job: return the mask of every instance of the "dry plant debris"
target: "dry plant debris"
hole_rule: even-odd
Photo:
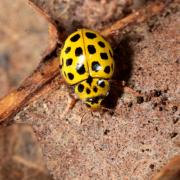
[[[170,160],[166,166],[162,168],[162,170],[158,173],[157,174],[152,180],[179,180],[180,178],[180,156],[175,156],[174,158]]]
[[[12,92],[1,100],[0,103],[0,122],[2,122],[7,119],[11,118],[14,115],[26,104],[28,99],[33,97],[33,94],[45,84],[52,80],[55,76],[59,75],[59,69],[57,57],[57,46],[54,45],[57,43],[52,43],[51,47],[48,52],[43,58],[42,61],[39,66],[30,77],[27,78],[21,85],[18,89]],[[141,22],[155,15],[155,14],[159,14],[165,7],[165,4],[161,3],[156,3],[158,4],[154,4],[147,6],[145,9],[143,6],[143,9],[133,13],[127,17],[119,21],[110,27],[103,31],[102,32],[103,35],[107,37],[114,33],[114,31],[118,31],[123,29],[124,28],[129,24],[133,24],[131,23],[140,21]],[[64,37],[56,35],[57,31],[52,31],[56,34],[51,36],[51,37],[60,37],[64,40]],[[48,15],[44,16],[49,20],[49,16]],[[53,23],[52,25],[52,26],[54,27]],[[54,39],[57,40],[56,38]]]
[[[60,82],[59,78],[58,65],[56,54],[57,48],[53,45],[49,53],[45,56],[37,70],[23,83],[21,87],[10,94],[0,101],[0,109],[5,108],[0,111],[1,122],[6,122],[12,118],[15,122],[28,123],[32,125],[42,147],[48,168],[53,175],[55,179],[105,179],[108,177],[111,179],[129,179],[133,178],[142,179],[148,179],[162,167],[165,162],[177,153],[180,153],[179,146],[179,114],[177,86],[178,86],[178,51],[177,47],[178,43],[178,34],[177,25],[179,14],[177,10],[178,2],[174,1],[169,1],[170,5],[163,2],[157,3],[152,3],[137,12],[134,12],[105,30],[107,36],[112,36],[116,42],[114,49],[119,60],[118,52],[122,52],[120,59],[121,61],[126,60],[122,65],[122,75],[129,85],[142,93],[142,97],[135,98],[127,94],[122,94],[121,98],[117,98],[114,109],[116,113],[106,112],[102,114],[98,112],[92,112],[79,102],[78,102],[73,110],[62,118],[61,116],[65,109],[68,102],[68,94],[67,86],[63,85],[59,86]],[[118,44],[119,30],[123,30],[124,37]],[[166,8],[165,14],[161,16],[151,17],[159,14]],[[24,105],[28,105],[21,112],[14,116]],[[137,24],[142,20],[146,23]],[[16,104],[14,100],[18,100],[18,96],[20,97]],[[10,106],[4,106],[8,102]],[[150,12],[147,17],[146,11]],[[111,102],[115,99],[108,99]],[[125,33],[128,28],[128,34]],[[55,35],[51,37],[60,37]]]

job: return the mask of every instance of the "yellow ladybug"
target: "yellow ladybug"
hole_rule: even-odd
[[[96,109],[100,107],[103,99],[108,95],[110,87],[109,80],[113,76],[115,64],[113,58],[113,52],[111,47],[109,43],[101,36],[97,32],[87,29],[80,29],[70,35],[66,40],[60,56],[60,63],[62,67],[62,74],[64,78],[69,85],[75,85],[75,92],[79,97],[82,100],[91,108]]]

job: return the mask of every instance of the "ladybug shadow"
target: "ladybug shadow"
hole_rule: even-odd
[[[132,37],[128,35],[127,35],[115,46],[114,51],[115,69],[115,71],[112,80],[110,84],[111,84],[110,92],[106,99],[103,101],[103,105],[104,107],[109,109],[113,109],[116,107],[118,99],[119,98],[121,97],[123,93],[122,82],[125,81],[127,85],[132,74],[133,64],[133,60],[134,52],[130,44],[132,41]]]

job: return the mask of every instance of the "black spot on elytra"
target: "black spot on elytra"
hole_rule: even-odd
[[[70,66],[71,65],[73,60],[71,59],[73,58],[70,58],[66,60],[66,66]]]
[[[109,53],[111,57],[113,57],[112,53],[109,49]]]
[[[68,73],[68,77],[71,81],[72,80],[74,79],[74,75],[72,73]]]
[[[93,61],[91,67],[93,71],[98,72],[101,68],[101,67],[98,61]]]
[[[75,49],[75,55],[78,56],[82,55],[83,53],[83,51],[81,47],[79,47]]]
[[[91,84],[93,80],[91,76],[90,75],[86,81],[91,87]]]
[[[99,91],[98,90],[98,89],[95,85],[93,88],[94,93],[95,92]]]
[[[104,86],[105,88],[105,82],[103,80],[99,80],[97,83],[97,85],[103,88]]]
[[[87,88],[86,91],[87,94],[91,94],[89,93],[91,92],[89,88]]]
[[[96,34],[90,32],[86,32],[86,36],[87,38],[92,39],[96,38]]]
[[[100,53],[101,58],[105,60],[109,59],[108,58],[108,57],[107,53]]]
[[[81,37],[79,36],[81,35],[77,34],[75,35],[69,39],[73,42],[79,41],[77,40]]]
[[[110,72],[110,66],[106,66],[104,70],[105,73],[109,74]]]
[[[105,44],[101,41],[98,42],[98,43],[100,47],[104,48],[105,46]]]
[[[95,49],[94,45],[88,45],[88,50],[90,54],[92,54],[96,53],[96,49]]]
[[[77,64],[76,69],[77,72],[81,75],[85,73],[85,69],[84,64]]]
[[[71,48],[72,47],[67,47],[65,50],[65,52],[66,54],[70,52]]]
[[[84,88],[84,85],[80,84],[78,86],[78,90],[79,92],[83,92]]]

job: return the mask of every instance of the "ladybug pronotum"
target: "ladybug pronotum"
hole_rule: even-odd
[[[115,64],[113,58],[113,52],[111,47],[109,43],[101,36],[97,32],[87,29],[80,29],[70,35],[66,40],[63,48],[61,51],[60,59],[60,63],[62,68],[62,74],[66,82],[70,85],[75,86],[75,92],[81,100],[85,102],[90,108],[96,109],[100,107],[103,99],[109,94],[110,85],[109,84],[109,80],[112,76],[114,72],[114,68]]]

